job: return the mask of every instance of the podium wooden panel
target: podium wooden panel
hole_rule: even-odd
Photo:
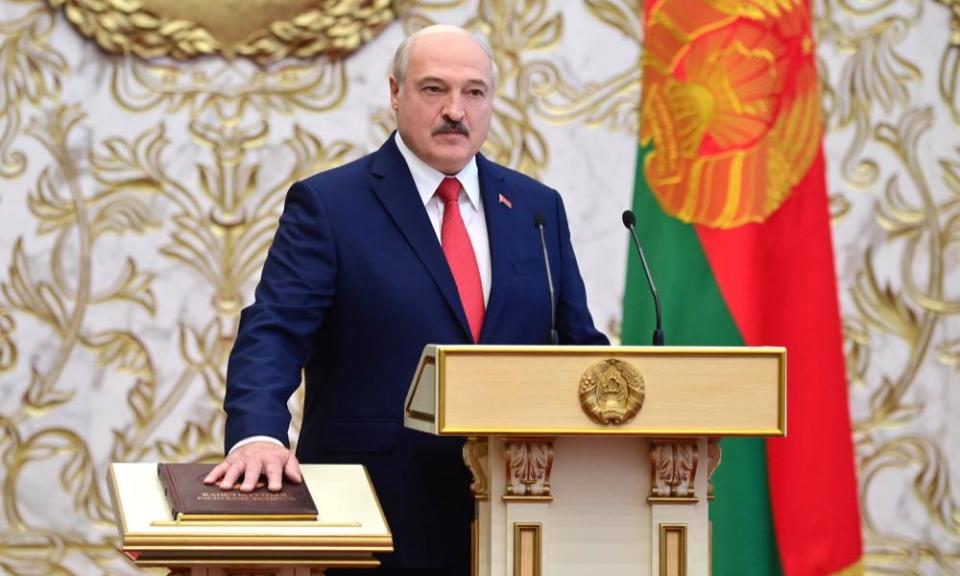
[[[732,348],[652,347],[428,346],[424,351],[405,402],[405,425],[429,434],[465,436],[464,460],[473,475],[476,510],[473,575],[478,576],[578,576],[585,574],[623,575],[702,576],[709,574],[710,542],[709,501],[712,497],[708,478],[720,463],[719,438],[731,436],[782,436],[786,434],[785,349],[777,347]],[[617,397],[643,398],[638,414],[619,423],[603,422],[583,408],[597,392],[602,403],[610,403],[617,415]]]
[[[393,551],[392,537],[366,470],[361,465],[302,465],[302,472],[319,511],[317,521],[256,522],[248,521],[200,522],[177,522],[173,520],[159,481],[155,463],[115,463],[110,466],[109,485],[123,554],[138,566],[146,568],[165,568],[172,574],[190,574],[194,576],[215,576],[241,574],[321,575],[326,568],[371,568],[380,565],[372,553]]]

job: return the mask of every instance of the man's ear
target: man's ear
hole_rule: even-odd
[[[389,79],[391,108],[396,111],[399,106],[398,98],[399,94],[400,86],[396,78],[392,74]]]

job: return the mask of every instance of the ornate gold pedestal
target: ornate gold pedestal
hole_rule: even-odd
[[[720,463],[719,438],[725,436],[776,436],[785,434],[784,405],[784,350],[779,348],[705,348],[440,346],[426,348],[407,399],[406,426],[432,434],[465,436],[464,461],[472,473],[475,507],[473,576],[653,576],[708,576],[710,568],[709,477]]]
[[[156,463],[115,464],[110,468],[111,495],[121,541],[121,552],[138,567],[157,570],[159,574],[183,576],[316,576],[331,568],[372,568],[380,565],[373,553],[393,551],[392,537],[364,467],[357,465],[303,465],[302,472],[320,513],[316,521],[265,521],[179,522],[173,521],[157,476]]]

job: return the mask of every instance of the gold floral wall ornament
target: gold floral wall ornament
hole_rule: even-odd
[[[14,225],[0,249],[0,305],[12,322],[0,322],[3,360],[11,365],[0,373],[0,383],[14,392],[0,398],[0,457],[6,463],[19,458],[32,458],[30,465],[0,467],[4,488],[0,502],[9,513],[0,517],[0,572],[101,574],[119,571],[112,526],[102,520],[103,477],[96,472],[108,461],[208,461],[222,457],[225,360],[236,332],[238,307],[248,304],[290,181],[339,165],[382,143],[393,122],[393,113],[363,93],[385,88],[389,62],[375,50],[344,59],[279,60],[262,67],[247,58],[143,59],[127,48],[128,57],[78,55],[71,18],[115,9],[115,2],[0,1],[0,44],[17,67],[4,69],[1,128],[0,167],[15,185],[0,188],[0,216]],[[549,145],[526,78],[532,57],[545,63],[563,36],[561,9],[545,1],[396,1],[409,31],[422,13],[485,30],[505,31],[491,40],[504,72],[491,148],[498,160],[535,175],[549,165]],[[550,450],[536,446],[522,475],[541,498],[548,489]],[[194,27],[170,28],[181,36],[183,53],[205,48]],[[65,497],[57,505],[29,501],[40,484]],[[64,99],[60,82],[71,85],[70,99],[81,112],[55,113],[56,102]],[[91,30],[111,26],[129,26],[131,19],[88,21]],[[48,472],[62,462],[66,484],[62,488]],[[57,518],[38,518],[29,512],[48,507]],[[31,119],[45,117],[31,136],[25,129]],[[131,10],[151,10],[152,3],[130,1]],[[584,92],[577,83],[562,79],[574,93]],[[560,123],[580,122],[576,110]],[[163,6],[194,10],[187,2]],[[290,409],[296,417],[302,397]]]
[[[18,358],[18,351],[13,338],[15,327],[14,319],[6,309],[0,306],[0,374],[10,370],[16,365]]]
[[[851,56],[841,63],[834,64],[833,69],[839,69],[839,77],[831,83],[831,91],[835,96],[836,130],[854,127],[854,134],[841,159],[834,159],[841,163],[843,177],[851,189],[864,190],[876,184],[880,171],[875,158],[864,154],[872,135],[871,117],[878,113],[886,113],[898,107],[907,105],[910,99],[910,88],[921,81],[921,72],[917,64],[904,56],[898,45],[923,14],[923,6],[920,2],[905,3],[909,8],[906,15],[884,13],[876,8],[863,10],[859,20],[861,24],[855,28],[842,26],[831,16],[836,12],[848,12],[858,9],[841,0],[836,6],[831,2],[824,2],[825,15],[818,24],[822,40],[837,44],[851,51]]]
[[[243,0],[234,4],[257,13],[222,30],[224,0],[0,0],[0,200],[0,530],[0,574],[128,574],[119,554],[105,501],[104,465],[111,460],[211,461],[222,457],[225,360],[237,328],[237,307],[248,304],[290,181],[343,163],[379,146],[395,125],[385,97],[390,53],[401,35],[433,22],[461,24],[489,37],[501,75],[486,154],[561,188],[592,305],[619,310],[619,293],[601,291],[620,282],[606,258],[621,237],[576,208],[579,199],[600,219],[605,195],[621,206],[631,197],[639,121],[643,9],[635,0],[395,0],[389,3],[397,21],[350,58],[295,59],[295,50],[314,51],[328,39],[297,36],[314,24],[293,19],[315,7],[387,5],[309,0]],[[955,388],[960,376],[960,199],[960,137],[957,132],[957,0],[815,0],[817,71],[824,102],[825,143],[862,503],[866,572],[892,574],[960,574],[960,505]],[[255,28],[266,31],[249,56],[175,59],[221,43],[242,41]],[[115,57],[76,34],[77,21],[106,44],[128,42],[127,57]],[[521,471],[531,480],[550,454],[536,446]],[[716,7],[736,6],[758,18],[771,3],[710,1]],[[608,177],[626,166],[623,177],[600,186],[577,184],[577,175]],[[161,32],[145,13],[175,21]],[[590,248],[603,244],[603,263],[590,262]],[[716,462],[709,446],[701,467],[707,474]],[[134,46],[164,56],[158,59],[137,58]],[[302,394],[290,401],[295,421],[301,412]],[[271,29],[265,17],[294,25]],[[615,314],[598,322],[615,325]]]
[[[273,113],[289,114],[295,112],[322,112],[334,109],[343,102],[346,92],[346,71],[341,61],[323,61],[306,65],[299,63],[284,64],[251,74],[245,70],[238,73],[235,65],[216,65],[200,70],[185,70],[175,65],[160,64],[127,59],[112,68],[110,81],[111,93],[118,105],[131,112],[144,112],[162,106],[172,113],[185,108],[193,118],[208,112],[225,122],[236,122],[249,111],[263,117]]]
[[[353,52],[376,35],[397,16],[393,0],[263,0],[243,2],[229,2],[225,0],[207,0],[203,2],[182,2],[175,0],[48,0],[51,6],[62,9],[71,23],[84,35],[94,40],[106,51],[118,54],[131,53],[146,59],[167,57],[183,60],[218,54],[227,58],[246,57],[263,64],[290,57],[304,59],[320,55],[343,56]]]
[[[944,439],[955,432],[950,425],[938,432],[939,421],[951,422],[947,390],[957,383],[958,342],[955,335],[959,311],[955,257],[960,245],[960,158],[956,127],[957,21],[955,1],[854,2],[850,0],[821,0],[819,18],[821,56],[828,66],[833,106],[827,107],[827,149],[833,148],[837,177],[830,185],[836,196],[851,207],[833,228],[839,246],[856,247],[838,261],[844,317],[844,330],[864,533],[864,569],[869,573],[912,574],[926,573],[949,574],[960,573],[960,556],[956,552],[960,536],[960,502],[955,491],[956,469]],[[933,48],[939,59],[917,53],[912,46],[918,40]],[[929,93],[922,106],[914,104]],[[889,519],[898,518],[895,530]]]
[[[537,115],[554,125],[581,122],[592,128],[604,128],[614,131],[622,131],[633,135],[639,133],[640,121],[641,68],[630,60],[621,71],[598,82],[591,82],[581,86],[574,83],[552,62],[540,60],[532,62],[525,67],[521,81],[530,95],[530,104]],[[640,49],[643,43],[642,7],[632,0],[586,0],[585,7],[591,15]]]
[[[948,107],[955,123],[960,124],[960,0],[935,0],[950,9],[949,25],[950,29],[950,41],[945,49],[941,60],[939,76],[940,91],[945,103]]]
[[[61,79],[66,71],[66,62],[64,57],[49,45],[49,37],[53,30],[55,20],[50,12],[42,7],[34,7],[26,13],[11,20],[0,21],[0,55],[4,63],[0,70],[3,76],[0,82],[0,177],[11,178],[21,175],[27,166],[27,159],[23,152],[11,149],[15,138],[21,129],[21,103],[26,102],[36,105],[56,99],[61,91]]]

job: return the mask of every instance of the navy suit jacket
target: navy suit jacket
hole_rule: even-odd
[[[384,559],[385,565],[428,567],[455,564],[469,554],[469,524],[473,514],[469,474],[461,458],[462,439],[435,437],[403,428],[403,402],[422,349],[427,343],[470,344],[472,340],[451,272],[406,164],[392,136],[379,150],[356,161],[292,185],[252,303],[242,313],[239,331],[228,365],[226,447],[252,435],[269,435],[286,443],[290,416],[286,403],[305,375],[305,406],[297,453],[303,463],[361,463],[367,465],[394,536],[396,553]],[[557,296],[557,322],[561,343],[608,344],[607,339],[596,330],[587,308],[584,286],[571,246],[564,208],[558,193],[526,176],[477,156],[479,179],[490,244],[492,280],[480,344],[544,344],[549,336],[550,308],[542,251],[534,220],[538,213],[545,217],[547,244]]]

